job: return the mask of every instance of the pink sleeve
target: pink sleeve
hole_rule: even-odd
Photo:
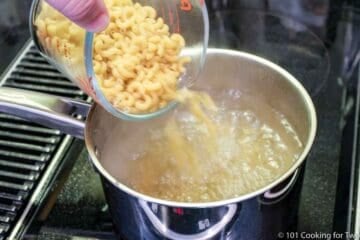
[[[104,30],[107,26],[109,22],[109,17],[108,12],[103,1],[104,0],[46,0],[49,4],[59,11],[68,18],[75,23],[89,31],[94,32],[98,32]]]

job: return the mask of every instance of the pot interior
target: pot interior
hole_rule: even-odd
[[[279,123],[272,118],[264,108],[270,109],[283,115],[291,125],[303,145],[302,149],[297,159],[282,174],[265,186],[232,199],[222,199],[226,201],[236,201],[248,198],[265,191],[285,179],[301,164],[308,152],[314,139],[316,127],[316,117],[314,108],[309,96],[302,86],[288,73],[279,67],[261,58],[241,52],[221,49],[209,49],[204,70],[200,78],[196,82],[192,89],[207,91],[215,100],[224,99],[224,95],[233,95],[239,101],[229,101],[228,105],[251,110],[271,125],[276,127]],[[174,111],[165,114],[158,118],[141,122],[130,122],[117,119],[100,107],[95,105],[89,115],[86,128],[86,143],[93,162],[98,171],[111,182],[123,190],[140,198],[149,197],[131,189],[123,183],[129,171],[128,167],[136,157],[133,153],[140,153],[144,147],[144,136],[152,129],[164,127],[169,118],[173,115]],[[156,201],[160,200],[151,198],[147,200]],[[135,176],[139,179],[143,176]],[[166,152],[167,148],[162,150]]]

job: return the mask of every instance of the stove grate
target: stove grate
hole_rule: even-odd
[[[72,138],[63,134],[58,130],[50,129],[8,114],[0,113],[0,240],[5,239],[17,239],[25,230],[29,223],[24,220],[33,218],[29,214],[35,215],[31,211],[42,197],[45,190],[51,182],[47,179],[60,163],[64,152],[70,147]],[[80,89],[61,74],[42,57],[30,41],[4,75],[0,82],[2,86],[17,88],[53,94],[61,96],[84,100],[90,100]]]

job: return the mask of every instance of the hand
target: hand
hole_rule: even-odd
[[[109,15],[103,0],[46,0],[50,5],[59,11],[65,16],[79,26],[84,28],[88,31],[95,32],[99,32],[105,29],[109,22]]]

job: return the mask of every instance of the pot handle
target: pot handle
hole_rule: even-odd
[[[299,174],[299,170],[297,169],[292,176],[288,183],[280,190],[276,192],[273,192],[270,190],[264,193],[264,198],[272,200],[272,199],[276,199],[281,196],[285,194],[295,183],[297,179]]]
[[[272,190],[266,191],[263,195],[259,195],[257,199],[258,199],[259,203],[263,204],[264,205],[269,205],[276,204],[284,199],[291,191],[291,190],[294,186],[300,174],[300,170],[298,168],[293,174],[277,186],[278,189],[281,185],[282,187],[276,191]]]
[[[152,211],[145,201],[139,199],[139,204],[144,211],[146,215],[157,231],[161,234],[168,239],[175,240],[206,240],[211,238],[215,236],[223,230],[228,223],[232,220],[235,215],[238,208],[236,204],[232,204],[225,206],[228,208],[227,212],[220,221],[216,223],[212,226],[206,230],[202,232],[194,234],[183,234],[175,232],[168,228],[166,224],[162,223]]]
[[[84,129],[85,125],[84,121],[80,120],[80,116],[86,116],[90,108],[90,104],[86,102],[82,101],[73,100],[69,98],[62,97],[30,91],[4,87],[0,87],[0,111],[6,113],[43,125],[47,127],[57,129],[67,134],[69,134],[75,137],[83,139],[84,137]]]

